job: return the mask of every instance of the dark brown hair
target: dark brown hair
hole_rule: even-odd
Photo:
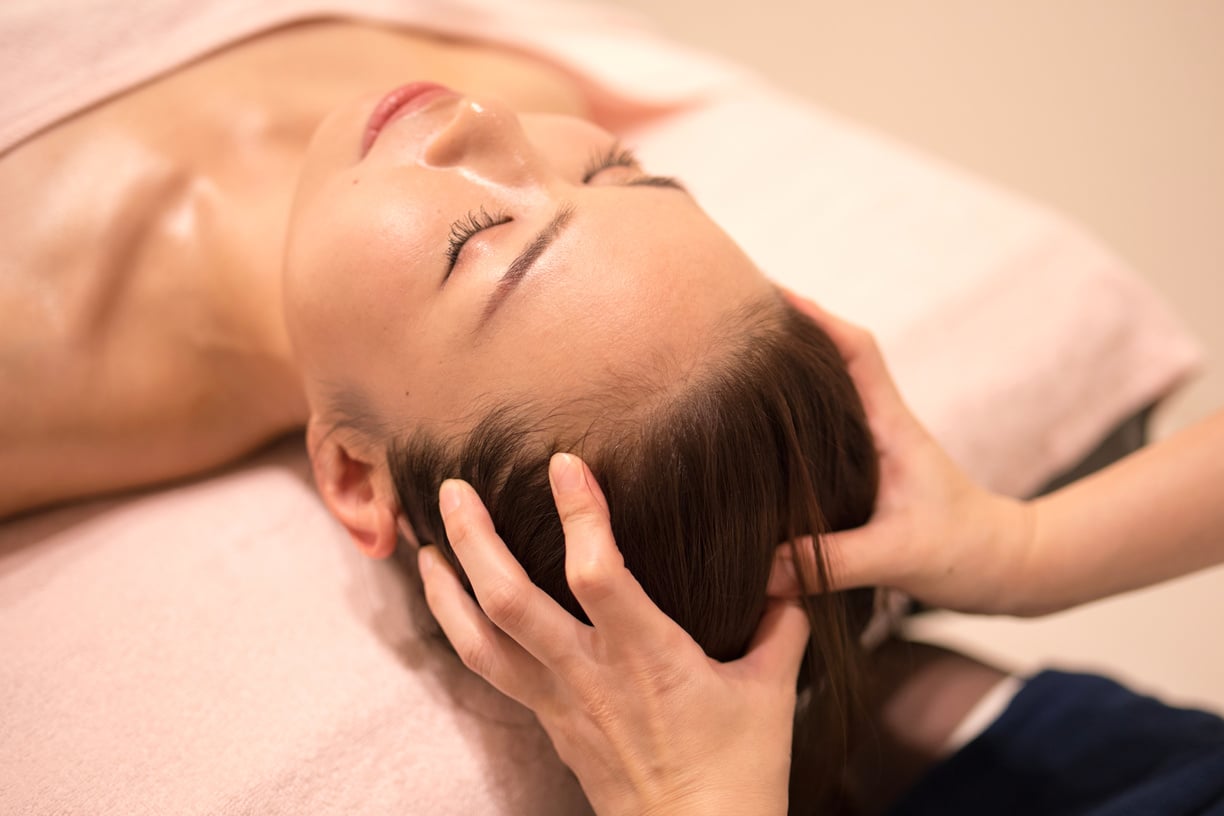
[[[559,450],[575,452],[585,458],[606,494],[614,533],[627,566],[659,607],[690,633],[712,658],[729,661],[744,654],[765,605],[765,588],[777,544],[793,537],[861,525],[871,513],[877,485],[877,463],[861,403],[834,345],[823,331],[779,297],[745,308],[728,320],[708,359],[677,386],[647,377],[631,377],[623,388],[584,405],[582,431],[573,431],[573,415],[529,405],[490,407],[472,430],[450,439],[420,430],[390,445],[387,458],[401,505],[420,543],[436,545],[463,575],[448,543],[436,500],[441,481],[452,476],[467,480],[482,497],[502,538],[534,581],[576,617],[586,619],[565,581],[563,534],[546,475],[550,455]],[[818,594],[806,600],[813,631],[795,720],[790,813],[832,812],[848,805],[839,801],[859,673],[858,637],[871,611],[871,592]]]

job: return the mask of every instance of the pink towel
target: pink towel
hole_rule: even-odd
[[[132,500],[96,503],[5,525],[0,531],[0,690],[0,812],[8,814],[158,814],[569,814],[586,812],[585,799],[528,712],[494,692],[437,643],[422,635],[415,602],[392,567],[362,558],[320,505],[306,480],[300,441],[295,439],[230,475]]]

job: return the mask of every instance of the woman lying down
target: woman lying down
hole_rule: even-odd
[[[756,804],[794,813],[885,812],[922,787],[927,771],[972,740],[971,711],[1000,711],[1014,683],[996,669],[941,650],[897,642],[867,654],[862,637],[875,607],[871,589],[833,593],[826,559],[815,549],[789,570],[805,611],[766,601],[779,543],[862,525],[873,515],[881,473],[870,427],[880,423],[879,405],[864,404],[830,335],[763,276],[675,179],[649,174],[600,122],[590,120],[580,87],[560,71],[496,48],[329,22],[268,32],[106,102],[27,140],[0,158],[2,208],[10,282],[0,300],[5,382],[0,509],[9,514],[72,498],[190,475],[230,460],[272,436],[304,425],[319,493],[365,554],[412,564],[428,544],[458,567],[440,512],[439,487],[453,477],[472,486],[523,574],[582,624],[586,644],[618,616],[587,628],[584,610],[603,585],[567,577],[566,542],[550,489],[549,460],[557,452],[579,453],[603,488],[612,533],[645,595],[709,658],[733,661],[785,626],[801,651],[761,721],[778,725],[769,749],[747,754],[717,810],[752,813]],[[486,674],[504,665],[487,619],[454,615],[456,596],[439,595],[435,568],[430,597],[450,599],[439,614],[464,658]],[[526,605],[525,584],[500,583],[480,595],[503,627],[529,642],[562,645]],[[1038,707],[1066,707],[1096,761],[1111,735],[1084,700],[1082,681],[1054,679]],[[577,772],[598,811],[635,813],[648,799],[607,798],[604,782],[654,784],[605,762]],[[1126,754],[1126,779],[1156,767],[1166,744],[1140,741]],[[1019,762],[995,770],[1022,787],[1050,769]],[[1019,758],[1044,755],[1025,741],[1057,739],[1052,729],[1016,735]],[[578,705],[615,727],[617,699]],[[988,506],[1023,525],[1030,514],[1000,498]],[[1189,713],[1201,732],[1220,742],[1218,720]],[[319,63],[333,66],[326,82],[302,82]],[[882,503],[896,479],[885,450]],[[956,786],[947,803],[920,812],[955,813]],[[759,799],[753,782],[770,782],[773,799]],[[675,735],[645,732],[657,747]],[[1110,685],[1127,707],[1141,703]],[[513,678],[494,681],[517,697]],[[981,769],[961,765],[966,783]]]

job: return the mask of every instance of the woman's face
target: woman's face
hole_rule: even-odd
[[[496,101],[440,93],[404,116],[389,121],[363,156],[363,135],[378,98],[360,100],[329,115],[312,140],[294,206],[287,252],[285,303],[287,320],[312,406],[317,411],[331,393],[356,392],[377,416],[397,429],[468,421],[491,400],[559,405],[615,384],[617,376],[666,361],[682,372],[709,352],[718,319],[750,300],[772,296],[772,287],[733,242],[710,220],[686,192],[650,176],[617,151],[614,137],[584,119],[551,115],[516,115]]]

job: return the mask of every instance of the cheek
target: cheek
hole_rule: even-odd
[[[426,290],[436,287],[442,271],[438,261],[445,247],[430,239],[439,232],[440,209],[406,196],[397,196],[355,177],[337,179],[324,186],[314,200],[300,209],[293,222],[287,260],[287,275],[302,279],[323,298],[338,306],[348,303],[376,312],[384,308],[419,301]]]
[[[557,171],[570,177],[578,177],[589,165],[593,157],[603,152],[615,140],[611,134],[587,120],[570,116],[546,114],[526,114],[520,116],[520,123],[538,155],[546,157]]]
[[[367,366],[392,365],[411,357],[409,350],[419,345],[426,331],[425,317],[435,307],[442,270],[437,259],[444,250],[428,239],[432,230],[412,227],[436,218],[436,213],[373,191],[360,182],[328,185],[314,201],[300,210],[293,223],[286,260],[285,301],[287,323],[299,355],[337,377]]]

